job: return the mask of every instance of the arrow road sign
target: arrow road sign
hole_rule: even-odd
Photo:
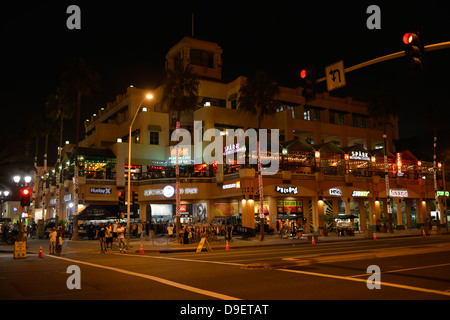
[[[325,70],[326,77],[327,83],[327,90],[330,91],[345,86],[346,84],[344,69],[344,64],[342,60],[326,67]]]

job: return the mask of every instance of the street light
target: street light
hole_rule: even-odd
[[[145,98],[143,99],[139,105],[131,122],[129,127],[128,150],[128,170],[127,174],[128,178],[127,199],[127,242],[126,246],[127,250],[129,248],[130,230],[130,206],[131,196],[130,198],[131,190],[131,143],[132,127],[144,101],[153,99],[153,95],[151,94],[147,94]],[[148,111],[145,107],[141,110],[144,111]]]

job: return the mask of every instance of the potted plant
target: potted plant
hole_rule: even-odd
[[[328,229],[333,223],[333,219],[331,215],[325,214],[320,216],[321,220],[324,222],[323,233],[324,236],[328,236]]]
[[[381,232],[387,232],[387,224],[389,220],[390,219],[386,216],[382,216],[381,218],[376,221],[379,222],[381,226],[380,231]]]

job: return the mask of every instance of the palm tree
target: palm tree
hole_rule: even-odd
[[[80,58],[78,59],[73,59],[65,71],[61,76],[61,86],[65,93],[70,93],[75,92],[77,97],[76,135],[75,150],[74,173],[74,209],[75,207],[73,218],[73,231],[72,240],[78,240],[78,172],[79,168],[78,157],[78,150],[80,126],[81,102],[82,96],[90,96],[94,90],[99,90],[100,76],[85,59]]]
[[[249,112],[257,118],[257,128],[259,132],[264,117],[275,114],[278,106],[279,105],[274,98],[281,91],[278,85],[270,79],[269,75],[264,71],[258,71],[255,75],[247,80],[247,84],[242,87],[239,91],[240,95],[238,100],[240,109]],[[260,206],[260,240],[264,240],[263,206],[263,183],[261,170],[262,170],[260,158],[260,149],[259,138],[258,141],[257,149],[258,167],[258,180],[259,184]]]
[[[423,117],[425,121],[426,128],[433,130],[434,135],[433,152],[433,169],[434,191],[435,197],[436,209],[440,214],[446,216],[446,212],[442,213],[442,212],[437,194],[438,187],[437,184],[437,153],[436,155],[437,147],[437,131],[445,128],[447,123],[448,116],[448,112],[446,107],[442,103],[438,102],[440,100],[436,100],[431,102],[430,108],[426,108],[424,111]]]
[[[401,102],[396,90],[392,86],[391,84],[385,83],[380,83],[372,92],[369,100],[367,104],[367,108],[370,115],[377,120],[382,121],[383,125],[384,153],[385,180],[386,188],[386,196],[389,200],[389,182],[387,162],[387,125],[390,125],[392,135],[394,131],[393,128],[397,122],[401,109]],[[393,233],[393,228],[392,213],[389,213],[389,218],[390,232]]]
[[[50,119],[54,119],[55,123],[59,122],[59,141],[57,158],[55,170],[56,172],[57,193],[56,198],[58,199],[56,209],[56,224],[58,224],[59,219],[60,207],[60,203],[59,199],[60,193],[60,174],[61,172],[60,167],[62,159],[61,158],[61,153],[63,145],[63,136],[64,120],[73,118],[74,110],[75,109],[73,101],[71,101],[68,95],[59,86],[47,97],[46,108],[47,114],[49,115]]]
[[[181,121],[181,115],[186,112],[193,111],[197,103],[198,92],[199,84],[198,75],[192,72],[192,68],[188,65],[184,67],[180,65],[173,70],[167,69],[164,82],[165,87],[164,88],[162,100],[162,104],[167,106],[172,118],[175,117],[177,121]]]
[[[199,85],[198,76],[192,72],[192,68],[188,65],[184,67],[180,65],[173,70],[167,69],[164,84],[165,85],[161,102],[168,107],[169,112],[172,116],[176,115],[176,129],[180,128],[181,115],[186,112],[193,111],[197,103],[198,89]],[[180,193],[178,154],[178,150],[176,150],[176,240],[179,241],[180,230],[181,226],[180,219]]]

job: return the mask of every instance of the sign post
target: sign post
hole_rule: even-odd
[[[340,61],[326,67],[325,70],[327,85],[327,90],[330,91],[340,88],[346,85],[345,75],[344,70],[344,65],[343,60]]]

